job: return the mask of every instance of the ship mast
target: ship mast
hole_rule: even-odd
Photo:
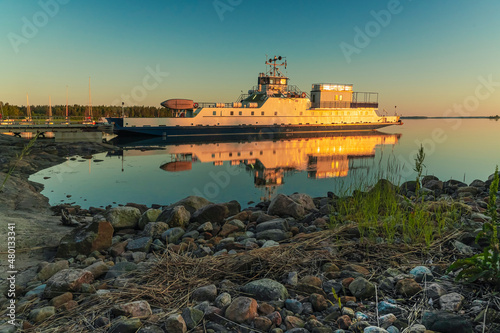
[[[69,117],[68,106],[68,86],[66,86],[66,121],[67,123],[69,118],[68,115]]]
[[[92,119],[92,109],[91,92],[91,79],[89,76],[89,99],[88,114],[88,118],[89,120]]]
[[[49,114],[48,114],[50,122],[52,119],[52,114],[51,101],[51,97],[49,94]]]

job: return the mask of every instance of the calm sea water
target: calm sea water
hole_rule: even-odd
[[[160,140],[143,140],[125,144],[118,142],[116,151],[94,155],[90,160],[75,155],[62,164],[39,172],[31,176],[30,180],[42,183],[46,186],[42,193],[49,198],[51,204],[68,203],[80,204],[83,208],[122,204],[130,202],[145,204],[168,204],[190,195],[201,195],[214,202],[237,200],[245,207],[253,202],[271,198],[278,193],[304,192],[314,196],[326,196],[328,191],[341,192],[360,185],[368,185],[381,175],[397,182],[414,179],[413,162],[421,143],[426,150],[424,174],[432,174],[444,180],[455,179],[469,183],[476,179],[486,180],[500,162],[499,146],[500,138],[500,122],[481,119],[442,119],[436,120],[406,120],[404,125],[384,128],[379,132],[358,134],[311,137],[292,137],[276,140],[267,139],[244,142],[209,142],[168,145]]]

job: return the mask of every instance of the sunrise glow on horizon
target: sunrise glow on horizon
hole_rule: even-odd
[[[403,0],[342,2],[321,0],[313,3],[302,1],[277,2],[238,0],[192,1],[126,1],[116,2],[61,0],[45,0],[29,2],[7,0],[0,3],[1,69],[0,102],[26,106],[26,93],[32,105],[48,104],[50,95],[52,104],[65,104],[67,86],[70,104],[87,105],[89,77],[92,83],[92,105],[141,105],[158,106],[168,98],[187,98],[202,102],[231,102],[256,84],[258,74],[264,71],[266,56],[283,55],[287,60],[287,74],[291,79],[290,83],[308,92],[314,83],[337,83],[352,84],[354,91],[379,92],[380,111],[397,112],[406,115],[451,116],[500,115],[500,46],[498,42],[500,2],[492,0],[478,2],[458,1]]]

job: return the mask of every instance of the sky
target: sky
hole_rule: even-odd
[[[259,0],[153,1],[42,0],[38,1],[0,0],[0,102],[26,106],[27,93],[31,105],[47,104],[51,95],[52,104],[65,104],[67,90],[70,104],[87,104],[89,99],[89,76],[91,80],[92,105],[142,105],[159,106],[164,100],[172,98],[188,98],[198,102],[230,102],[256,85],[258,73],[264,72],[266,56],[284,55],[288,64],[286,73],[301,90],[309,92],[313,83],[353,83],[355,91],[379,92],[380,109],[405,115],[453,116],[500,114],[500,19],[500,0],[469,1],[465,0],[371,0],[263,1]]]

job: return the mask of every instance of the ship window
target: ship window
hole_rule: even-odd
[[[278,114],[275,110],[274,115],[276,116]]]
[[[251,113],[252,117],[254,115],[254,111],[252,111]]]
[[[230,113],[231,116],[235,114],[234,113],[232,110]]]
[[[239,152],[238,151],[237,156],[241,156],[241,152]]]
[[[239,111],[239,115],[242,115],[242,111]]]
[[[263,151],[260,151],[260,155],[263,155]]]
[[[212,158],[215,158],[215,154],[212,154]]]
[[[340,95],[339,98],[340,101],[344,100],[343,99],[343,95]]]
[[[213,111],[213,115],[216,115],[216,111]]]
[[[232,157],[232,153],[229,153],[229,157]]]
[[[269,83],[270,81],[270,84],[274,84],[274,79],[270,79]]]
[[[263,117],[265,113],[264,112],[263,110],[261,113],[261,114]]]
[[[339,100],[339,96],[337,95],[335,95],[335,100],[338,101]]]
[[[126,125],[129,125],[127,122]]]
[[[253,156],[253,152],[250,152],[250,156]]]
[[[300,116],[304,115],[303,114],[303,112],[300,112]]]

